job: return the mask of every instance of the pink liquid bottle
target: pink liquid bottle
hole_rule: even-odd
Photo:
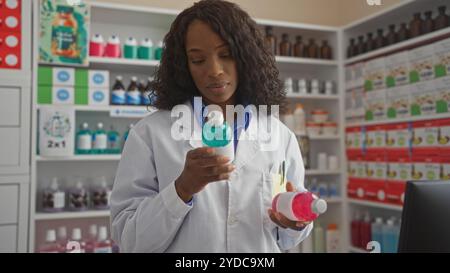
[[[351,223],[351,242],[354,247],[361,247],[361,234],[360,230],[361,226],[361,218],[359,212],[356,212],[353,219]]]
[[[97,240],[96,241],[97,235],[97,225],[93,224],[94,225],[91,225],[90,224],[88,237],[86,241],[86,245],[85,249],[86,253],[94,253],[94,251]]]
[[[63,253],[67,252],[66,251],[66,247],[68,242],[67,231],[66,227],[64,226],[62,226],[58,228],[57,233],[57,241],[60,246],[61,250],[60,252]]]
[[[94,253],[112,253],[112,244],[110,240],[108,238],[108,234],[106,226],[101,226],[99,230],[99,234],[97,243],[96,244],[94,249]]]
[[[51,230],[47,230],[46,235],[46,240],[44,244],[40,246],[38,252],[41,253],[60,253],[61,251],[61,247],[58,243],[56,239],[56,231],[53,229],[49,229]]]
[[[68,243],[66,247],[66,251],[70,253],[85,253],[86,245],[87,244],[83,241],[82,236],[81,229],[79,228],[75,228],[72,230],[72,234],[71,239]]]
[[[121,43],[119,37],[115,35],[112,35],[108,40],[108,41],[105,48],[105,57],[118,58],[119,58],[122,56],[121,47]]]
[[[319,215],[324,213],[327,209],[327,204],[325,200],[319,198],[310,192],[306,191],[302,192],[286,192],[278,194],[273,200],[272,205],[273,211],[281,213],[289,219],[293,221],[312,221],[316,219]]]

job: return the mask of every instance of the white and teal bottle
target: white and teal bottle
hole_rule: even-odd
[[[98,154],[105,154],[107,150],[107,134],[105,130],[103,128],[103,122],[102,124],[101,122],[97,124],[97,130],[94,132],[93,137],[93,153]]]
[[[202,141],[205,146],[215,148],[216,154],[228,157],[230,160],[230,162],[234,160],[234,149],[233,134],[231,129],[227,122],[224,119],[222,112],[218,111],[211,111],[207,117],[207,122],[203,125],[202,132]]]
[[[77,134],[77,141],[76,154],[90,154],[92,151],[92,133],[89,129],[88,127],[88,123],[84,122],[81,126],[80,130]]]
[[[372,223],[371,230],[371,235],[372,239],[371,240],[379,243],[381,252],[384,252],[383,241],[383,220],[381,217],[377,217],[374,223]]]
[[[115,130],[113,126],[111,126],[110,129],[107,134],[108,138],[107,147],[108,145],[107,152],[107,153],[112,154],[119,154],[120,152],[119,133]]]

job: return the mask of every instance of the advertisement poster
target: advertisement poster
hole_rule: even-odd
[[[76,65],[87,66],[88,62],[89,29],[90,23],[90,7],[82,1],[54,0],[40,0],[40,30],[39,53],[39,61],[43,63]]]

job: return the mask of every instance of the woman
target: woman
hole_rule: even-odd
[[[165,46],[161,63],[154,82],[157,98],[156,106],[159,110],[140,121],[130,132],[118,169],[111,198],[112,226],[113,238],[124,252],[277,252],[292,248],[308,236],[313,224],[291,221],[284,216],[269,209],[278,183],[283,173],[291,183],[287,183],[286,190],[303,189],[304,171],[303,162],[295,135],[270,114],[259,114],[252,110],[242,119],[231,119],[234,135],[235,157],[233,161],[229,158],[215,154],[215,149],[202,146],[200,135],[205,113],[195,107],[194,97],[200,97],[204,106],[217,105],[222,112],[228,115],[226,105],[274,106],[282,104],[285,96],[279,80],[274,58],[264,44],[262,35],[249,15],[234,4],[225,1],[203,0],[186,9],[176,18],[164,40]],[[252,133],[261,120],[269,121],[275,130],[270,133],[277,140],[275,149],[268,149],[261,140]],[[181,128],[193,126],[191,139],[180,139],[175,129],[181,120]],[[177,119],[174,110],[180,108],[189,111],[183,118]]]

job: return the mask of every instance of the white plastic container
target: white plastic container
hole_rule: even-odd
[[[321,134],[321,125],[320,123],[312,122],[308,122],[307,125],[307,133],[309,137],[313,137],[318,136]]]
[[[306,128],[305,113],[302,104],[296,104],[296,108],[294,112],[295,131],[294,129],[295,134],[300,135],[305,135],[306,133]]]
[[[323,123],[327,121],[328,119],[328,115],[329,115],[328,111],[320,109],[316,109],[311,112],[313,121],[317,123]]]
[[[336,253],[340,251],[340,245],[339,232],[338,228],[336,224],[329,224],[326,233],[326,252],[329,253]]]
[[[217,155],[225,156],[229,158],[231,163],[234,159],[234,147],[233,134],[228,124],[224,120],[223,113],[219,111],[212,111],[208,113],[208,120],[203,127],[202,132],[203,145],[211,147],[215,149]],[[213,132],[213,130],[218,130],[218,132],[216,131]]]

